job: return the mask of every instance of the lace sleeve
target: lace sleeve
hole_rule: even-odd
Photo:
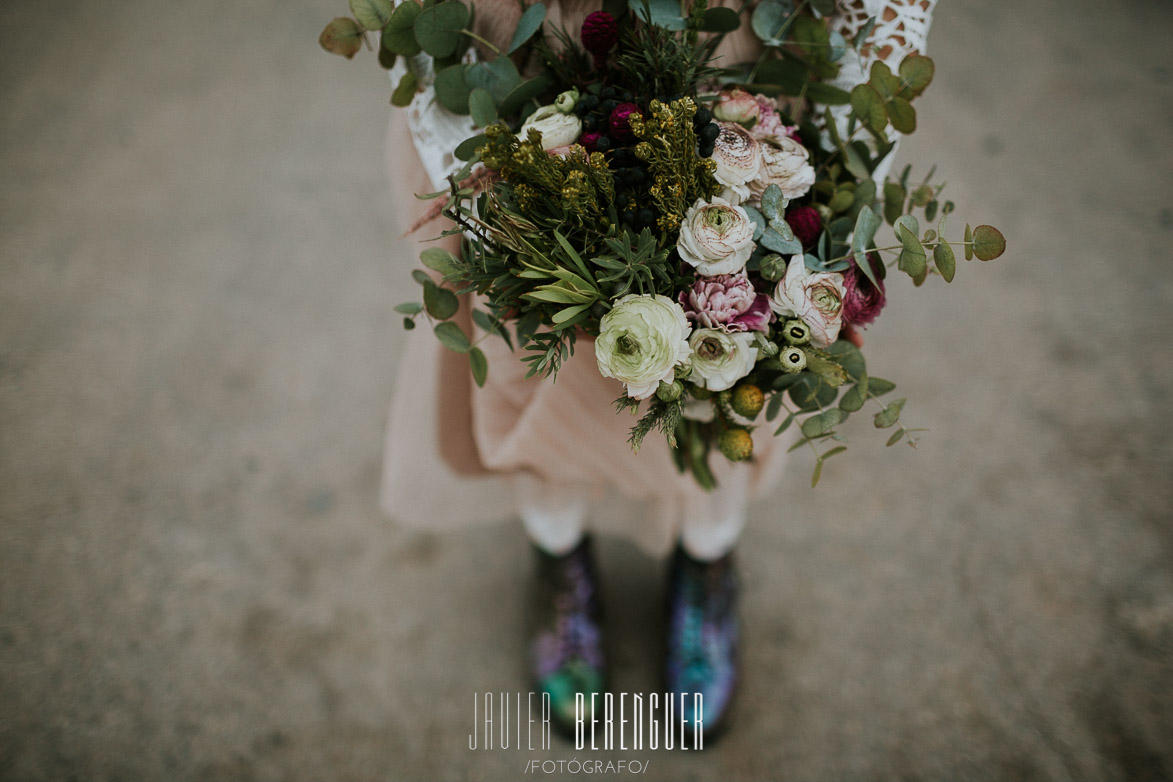
[[[436,98],[431,58],[425,56],[412,57],[411,70],[416,74],[420,88],[410,104],[404,109],[413,144],[421,162],[435,190],[447,189],[447,177],[461,168],[463,163],[454,157],[453,152],[459,144],[475,134],[472,117],[456,115],[439,104]],[[409,68],[406,58],[400,57],[389,73],[392,83],[396,85]],[[475,50],[470,49],[463,60],[468,63],[475,62],[476,56]]]
[[[872,63],[885,60],[894,71],[909,53],[926,53],[926,41],[937,0],[838,0],[836,13],[828,19],[828,27],[850,40],[861,30],[869,19],[875,18],[875,25],[860,53],[850,48],[841,61],[841,69],[838,76],[831,84],[847,91],[868,80]],[[895,145],[890,153],[876,168],[873,177],[880,184],[891,170],[901,135],[889,127],[887,136]],[[845,135],[850,106],[835,106],[830,108],[840,134]],[[818,107],[816,122],[821,123],[823,108]]]

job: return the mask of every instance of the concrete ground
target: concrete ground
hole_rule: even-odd
[[[345,2],[39,3],[9,0],[0,9],[0,779],[9,780],[428,780],[521,778],[529,760],[648,761],[643,778],[669,780],[1150,780],[1173,778],[1173,456],[1171,445],[1173,242],[1173,5],[1159,0],[942,2],[930,42],[939,67],[903,156],[938,162],[963,220],[1000,226],[1011,244],[995,264],[961,264],[955,285],[893,286],[893,304],[867,338],[872,370],[901,384],[908,424],[929,427],[919,448],[885,449],[868,425],[848,428],[856,447],[830,464],[817,491],[801,459],[772,500],[755,508],[744,546],[745,684],[733,731],[701,752],[469,751],[474,692],[524,690],[520,629],[528,553],[517,521],[442,536],[408,532],[382,519],[376,504],[382,432],[402,335],[391,305],[411,295],[407,261],[397,252],[383,157],[387,83],[371,60],[349,64],[317,50],[318,30]],[[655,690],[662,564],[610,539],[601,548],[618,691]]]

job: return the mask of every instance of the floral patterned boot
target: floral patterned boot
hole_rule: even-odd
[[[592,718],[591,702],[593,694],[602,695],[605,680],[598,583],[590,539],[585,537],[574,550],[562,556],[554,556],[535,546],[537,579],[530,649],[531,667],[538,689],[549,694],[552,722],[565,736],[573,735],[576,716],[576,693],[583,693],[585,708],[583,718],[588,721]]]
[[[732,552],[712,562],[696,561],[678,546],[670,569],[668,633],[666,668],[667,692],[675,694],[677,704],[687,725],[703,724],[703,739],[714,738],[725,728],[738,678],[737,662],[739,626],[737,614],[737,578]],[[702,694],[701,713],[697,713],[696,693]],[[681,707],[681,694],[686,696]]]

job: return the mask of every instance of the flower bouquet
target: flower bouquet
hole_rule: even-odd
[[[365,44],[394,75],[393,105],[430,105],[466,122],[469,136],[455,147],[447,188],[421,197],[437,199],[430,216],[450,221],[443,235],[462,236],[459,254],[433,247],[422,251],[422,301],[399,305],[407,329],[426,318],[445,347],[467,354],[476,383],[484,384],[489,367],[477,341],[501,337],[520,352],[530,374],[552,378],[580,340],[591,339],[599,372],[624,384],[616,407],[639,415],[629,437],[635,450],[653,429],[668,439],[678,464],[706,488],[716,485],[708,462],[714,450],[733,462],[752,458],[754,429],[764,420],[777,436],[800,419],[798,442],[814,449],[816,484],[824,461],[847,447],[836,427],[871,404],[876,428],[893,430],[887,444],[916,441],[899,420],[904,400],[884,401],[895,385],[866,371],[860,333],[884,309],[886,276],[892,267],[920,286],[930,276],[954,279],[955,251],[987,261],[1003,253],[1005,240],[993,226],[966,227],[960,242],[944,238],[953,206],[930,175],[914,183],[908,168],[894,181],[880,177],[900,135],[916,130],[915,102],[933,79],[932,59],[911,53],[894,70],[879,59],[850,92],[832,85],[845,55],[869,48],[872,19],[849,40],[825,25],[834,0],[764,0],[736,11],[697,0],[608,0],[575,31],[548,28],[542,3],[526,6],[506,51],[474,33],[474,9],[459,0],[349,0],[354,17],[333,19],[319,40],[326,49],[352,58]],[[761,44],[760,56],[747,63],[726,63],[715,56],[722,39],[746,23]],[[474,295],[477,335],[467,333],[452,319],[462,294]],[[886,243],[876,238],[885,221],[895,237]]]

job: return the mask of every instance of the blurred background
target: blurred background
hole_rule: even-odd
[[[408,274],[416,252],[400,243],[383,152],[390,86],[370,56],[350,64],[317,48],[321,26],[348,11],[343,0],[166,3],[5,1],[0,8],[0,623],[0,779],[290,780],[500,779],[521,777],[528,760],[588,759],[567,743],[539,753],[467,750],[474,692],[526,690],[521,632],[529,553],[517,520],[443,535],[407,531],[382,517],[377,506],[382,437],[403,334],[392,306],[417,294]],[[742,548],[745,683],[732,732],[700,753],[595,753],[589,760],[647,759],[647,780],[1150,780],[1173,778],[1173,347],[1173,53],[1173,4],[1159,0],[942,1],[929,39],[938,69],[901,158],[935,162],[963,221],[998,225],[1010,243],[995,263],[961,263],[955,284],[890,285],[891,307],[867,334],[869,366],[909,397],[904,423],[928,428],[918,449],[887,448],[870,426],[848,427],[853,449],[829,463],[817,490],[810,490],[810,462],[797,458],[773,500],[756,507]],[[618,541],[603,540],[601,556],[617,691],[656,690],[663,564]]]

